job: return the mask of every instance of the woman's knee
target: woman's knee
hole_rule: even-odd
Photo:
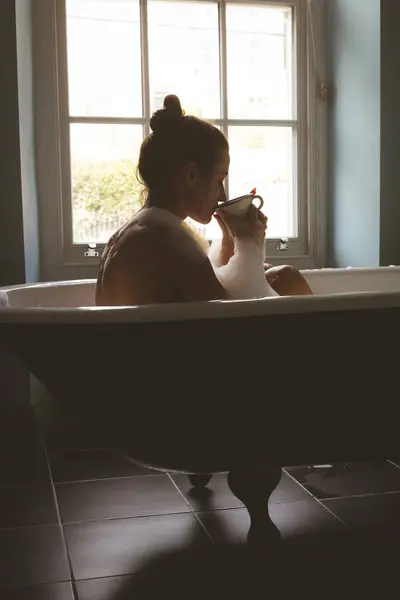
[[[308,295],[312,294],[312,291],[303,275],[301,274],[299,270],[292,266],[288,265],[282,265],[269,268],[266,272],[266,279],[274,290],[280,295]]]

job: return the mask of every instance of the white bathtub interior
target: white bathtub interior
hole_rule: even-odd
[[[302,271],[315,295],[328,294],[353,294],[359,292],[391,292],[400,291],[400,267],[330,269],[308,270]],[[88,280],[64,281],[6,287],[1,288],[7,293],[9,305],[16,308],[29,307],[57,308],[90,307],[94,305],[94,296],[96,280]]]

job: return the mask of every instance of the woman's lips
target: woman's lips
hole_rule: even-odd
[[[215,204],[214,211],[212,212],[215,212],[219,207],[224,205],[226,203],[224,202],[218,202],[216,206]]]

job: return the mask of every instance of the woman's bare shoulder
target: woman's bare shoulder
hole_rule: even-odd
[[[169,301],[171,293],[168,281],[174,262],[168,255],[168,245],[165,238],[165,232],[160,228],[145,228],[132,224],[112,240],[111,239],[103,257],[103,264],[100,269],[96,289],[96,304],[129,305],[144,304]]]

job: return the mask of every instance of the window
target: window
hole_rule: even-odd
[[[303,259],[301,266],[314,266],[318,232],[315,226],[318,212],[315,201],[317,182],[322,173],[316,171],[315,157],[321,140],[316,134],[315,106],[310,101],[310,87],[313,83],[307,10],[310,0],[254,2],[229,0],[38,0],[36,22],[36,66],[38,77],[38,173],[42,212],[42,246],[46,247],[44,273],[55,279],[64,267],[74,274],[93,273],[106,239],[140,207],[141,188],[136,178],[135,168],[141,142],[148,133],[151,114],[160,107],[166,94],[175,93],[180,97],[184,111],[208,120],[222,129],[228,138],[231,150],[231,169],[226,185],[229,198],[245,194],[255,187],[265,201],[264,210],[268,217],[267,256],[277,263]],[[210,239],[221,235],[217,223],[202,227],[192,222],[197,230]],[[43,115],[46,93],[49,111]],[[280,243],[281,238],[288,238],[288,245]],[[96,248],[88,251],[88,244],[96,244]]]

